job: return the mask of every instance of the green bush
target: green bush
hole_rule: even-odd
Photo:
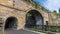
[[[56,29],[56,32],[60,33],[60,29]]]

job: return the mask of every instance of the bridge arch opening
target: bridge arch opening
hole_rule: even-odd
[[[5,22],[5,30],[8,29],[8,30],[11,29],[17,29],[17,25],[18,21],[16,17],[8,17]]]
[[[44,21],[43,17],[39,11],[35,10],[30,10],[26,15],[26,22],[25,27],[28,28],[37,27],[42,29],[44,27],[41,25],[44,25]]]

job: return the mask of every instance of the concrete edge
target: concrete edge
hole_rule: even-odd
[[[41,34],[41,33],[44,34],[46,33],[44,33],[35,31],[26,29],[22,29],[24,30],[33,32]]]

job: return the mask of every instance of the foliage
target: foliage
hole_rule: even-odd
[[[60,12],[60,7],[59,9],[59,14]]]
[[[56,10],[55,10],[52,12],[56,14],[59,19],[60,17],[60,9],[58,14]]]
[[[60,19],[60,7],[59,9],[59,13],[57,13],[57,15]]]
[[[57,16],[60,18],[60,12],[56,14],[58,15]]]
[[[0,34],[3,34],[3,32],[0,32]]]
[[[56,33],[57,31],[59,34],[60,30],[60,29],[56,29]]]
[[[57,13],[57,11],[55,10],[52,12]]]
[[[36,27],[36,26],[31,27],[33,28],[26,28],[28,29],[40,32],[43,31],[44,31],[47,32],[45,31],[49,32],[53,32],[60,33],[60,27],[58,26],[53,26],[49,25],[49,26],[43,26],[45,27],[44,30],[41,29]],[[48,27],[48,30],[46,30],[47,28]],[[46,29],[45,30],[45,28],[46,28]]]
[[[40,3],[34,2],[35,4],[35,8],[39,8],[42,7],[38,4]]]
[[[28,13],[27,16],[32,16],[32,14]]]
[[[35,8],[39,8],[40,9],[41,7],[42,11],[44,9],[46,9],[37,2],[32,1],[34,0],[25,0],[27,1],[31,3],[31,4],[35,6]]]

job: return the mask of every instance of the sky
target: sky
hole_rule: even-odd
[[[38,4],[40,4],[46,8],[47,9],[51,11],[57,10],[56,11],[58,12],[59,7],[60,9],[60,0],[33,0],[40,3]]]

